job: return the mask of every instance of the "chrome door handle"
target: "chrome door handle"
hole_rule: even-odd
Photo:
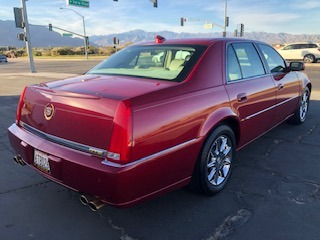
[[[247,97],[245,93],[241,93],[237,95],[237,99],[239,103],[240,102],[247,100]]]
[[[278,90],[280,90],[284,88],[283,84],[278,84],[277,88],[278,86]]]

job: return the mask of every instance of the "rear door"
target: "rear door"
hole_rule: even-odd
[[[275,124],[279,123],[288,117],[296,109],[299,98],[299,81],[296,73],[292,71],[288,72],[286,69],[286,63],[282,57],[271,47],[263,44],[259,44],[260,49],[268,67],[275,85],[276,85],[276,111]]]
[[[227,60],[227,65],[226,76],[227,80],[226,89],[228,93],[233,111],[236,112],[240,119],[240,126],[241,136],[239,146],[254,139],[272,127],[274,115],[275,115],[274,109],[275,101],[276,101],[275,84],[270,74],[266,74],[266,71],[256,48],[253,43],[247,42],[238,42],[236,43],[228,44],[226,56]]]

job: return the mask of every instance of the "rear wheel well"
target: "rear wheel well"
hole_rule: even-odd
[[[233,131],[236,139],[236,146],[238,146],[240,134],[240,131],[239,124],[237,120],[233,118],[228,118],[224,120],[218,125],[226,125],[230,127]]]

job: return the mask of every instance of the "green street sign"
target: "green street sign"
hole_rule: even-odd
[[[67,5],[82,7],[90,8],[89,7],[89,0],[68,0],[67,3]]]
[[[63,33],[62,35],[65,37],[70,37],[74,35],[70,33],[69,33]]]

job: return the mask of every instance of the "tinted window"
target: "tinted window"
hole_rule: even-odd
[[[308,48],[308,44],[300,44],[300,49]]]
[[[265,58],[270,70],[272,73],[277,72],[281,72],[286,68],[286,64],[282,57],[280,56],[278,52],[271,47],[266,45],[260,44],[259,45],[264,57]]]
[[[239,63],[235,52],[232,46],[230,44],[227,50],[227,75],[228,81],[232,81],[242,79],[242,76]]]
[[[308,48],[317,48],[319,47],[315,44],[308,44]]]
[[[262,63],[260,58],[253,44],[251,43],[234,43],[232,45],[239,63],[243,78],[248,78],[265,74],[265,70]]]
[[[300,44],[292,44],[290,45],[289,45],[283,48],[283,50],[289,50],[300,49],[300,47],[301,49]]]

